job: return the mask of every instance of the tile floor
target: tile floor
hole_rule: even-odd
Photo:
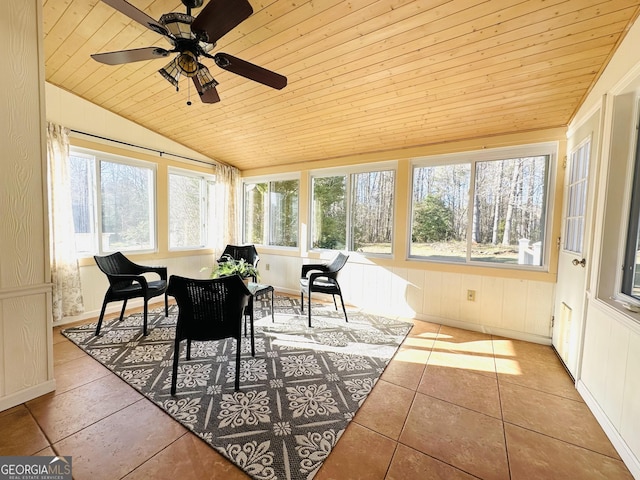
[[[315,478],[320,479],[396,479],[400,480],[453,479],[522,480],[633,479],[581,398],[551,348],[415,320],[415,326]],[[152,479],[245,479],[249,477],[60,334],[56,328],[53,342],[57,391],[0,413],[0,455],[72,455],[75,480]]]

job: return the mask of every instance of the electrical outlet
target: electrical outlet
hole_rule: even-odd
[[[268,264],[265,264],[265,270],[268,271],[270,270],[270,264],[266,263]]]
[[[476,293],[476,291],[474,290],[467,290],[467,300],[470,301],[475,301]]]

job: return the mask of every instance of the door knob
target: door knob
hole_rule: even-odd
[[[582,258],[582,260],[575,259],[571,261],[574,266],[576,266],[581,265],[579,266],[585,267],[586,265],[586,259],[584,258]]]

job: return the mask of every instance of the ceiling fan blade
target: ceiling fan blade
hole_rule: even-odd
[[[213,44],[251,15],[254,12],[247,0],[211,0],[200,12],[191,25],[191,29],[194,34],[199,35],[206,33],[206,41]]]
[[[171,52],[158,47],[146,47],[144,48],[134,49],[111,52],[92,54],[91,57],[95,60],[102,63],[110,65],[116,65],[165,57],[169,56]]]
[[[124,0],[101,0],[105,3],[146,27],[162,35],[167,36],[169,32],[167,30],[164,26],[148,15],[126,1]]]
[[[283,88],[287,85],[287,78],[284,76],[251,63],[228,54],[224,53],[218,53],[214,55],[214,60],[219,67],[249,79],[279,90]]]
[[[203,103],[216,103],[220,101],[220,98],[217,91],[215,87],[211,87],[204,92],[203,92],[198,78],[194,75],[193,80],[195,87],[199,94],[200,98]]]

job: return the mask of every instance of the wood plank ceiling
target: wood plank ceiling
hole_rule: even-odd
[[[289,86],[277,91],[220,69],[211,60],[203,59],[217,82],[221,103],[202,104],[191,87],[192,106],[187,106],[189,80],[181,77],[179,93],[158,72],[170,59],[162,59],[117,66],[102,65],[89,57],[93,53],[151,46],[172,48],[161,36],[143,27],[99,0],[43,0],[45,65],[47,81],[219,161],[244,169],[289,164],[566,125],[638,14],[640,1],[628,0],[249,0],[255,13],[220,40],[212,53],[223,51],[287,76]],[[156,20],[168,11],[186,12],[180,0],[128,0]]]

